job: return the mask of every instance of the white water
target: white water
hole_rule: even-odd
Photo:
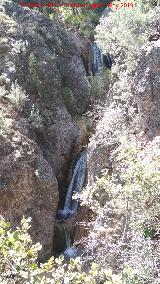
[[[87,165],[87,154],[85,151],[81,156],[77,162],[75,167],[73,173],[72,179],[67,192],[64,207],[64,209],[58,211],[58,216],[59,214],[60,219],[66,219],[66,218],[71,216],[72,215],[77,211],[78,207],[78,200],[74,200],[72,197],[74,193],[80,193],[84,185],[86,175]]]
[[[77,253],[78,253],[77,249],[72,246],[71,243],[70,231],[68,230],[67,226],[64,227],[65,241],[65,249],[63,253],[66,259],[75,258],[77,257]]]
[[[78,254],[78,250],[77,249],[72,247],[67,247],[69,248],[65,249],[64,253],[63,253],[66,259],[75,258],[76,258]]]
[[[95,74],[100,72],[100,71],[103,67],[103,55],[101,50],[97,45],[96,43],[92,43],[91,48],[91,60],[92,70],[92,74],[95,75]]]
[[[70,247],[71,246],[71,242],[70,233],[65,225],[64,229],[65,239],[65,243],[66,249]]]
[[[112,59],[109,53],[103,55],[102,51],[97,45],[94,41],[91,45],[91,49],[90,51],[91,55],[90,59],[91,63],[91,69],[92,73],[94,76],[100,72],[104,67],[107,68],[111,69],[112,63]]]
[[[78,200],[73,199],[72,197],[74,193],[80,193],[84,185],[86,176],[87,164],[87,152],[85,151],[78,160],[75,166],[73,173],[72,179],[67,192],[64,207],[64,209],[58,211],[58,213],[59,219],[64,220],[70,217],[77,211],[78,207]],[[65,245],[65,249],[63,253],[66,259],[74,258],[78,256],[78,251],[73,245],[72,247],[71,234],[70,229],[63,222],[64,226]]]

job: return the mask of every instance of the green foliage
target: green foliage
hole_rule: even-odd
[[[79,14],[75,15],[71,12],[71,8],[70,10],[70,14],[69,12],[68,16],[66,16],[65,23],[71,27],[73,28],[73,27],[77,29],[79,29],[84,23],[86,19],[86,16],[83,14]]]
[[[88,273],[84,272],[82,268],[82,264],[79,258],[75,259],[70,259],[69,264],[66,264],[62,256],[56,259],[52,257],[45,263],[37,264],[38,253],[42,246],[38,243],[34,245],[28,232],[29,231],[31,218],[25,219],[24,217],[21,222],[21,227],[16,229],[14,231],[10,229],[10,224],[3,219],[1,219],[0,224],[0,283],[4,284],[9,283],[11,284],[16,283],[29,283],[40,284],[55,283],[53,284],[68,283],[78,284],[82,283],[95,284],[98,274],[101,275],[101,273],[97,265],[93,263]]]
[[[88,113],[82,116],[80,115],[74,115],[74,120],[79,128],[81,132],[81,140],[80,145],[86,145],[88,142],[89,136],[90,138],[93,132],[93,123],[91,117],[89,117]]]
[[[86,130],[88,135],[86,136],[90,137],[92,132],[93,132],[93,128],[92,121],[90,117],[86,117],[84,121]]]
[[[38,83],[39,85],[39,79],[37,73],[37,59],[34,54],[35,53],[31,53],[29,56],[28,61],[30,76],[30,85],[31,89],[34,89],[32,90],[36,89],[37,85]],[[34,33],[34,30],[32,30],[31,33]]]
[[[33,104],[32,108],[29,118],[29,122],[30,122],[32,127],[37,129],[42,127],[43,125],[43,119],[39,112],[39,111]]]
[[[99,23],[100,13],[97,11],[101,9],[95,9],[93,10],[88,7],[82,7],[84,8],[76,7],[71,7],[64,6],[60,7],[56,7],[54,11],[51,9],[47,14],[50,19],[61,21],[66,24],[67,29],[71,30],[75,30],[80,34],[87,37],[90,37],[90,34],[94,33],[94,30],[95,26]],[[94,2],[92,1],[88,0],[84,2],[82,1],[76,1],[73,3],[78,4],[90,4]]]
[[[100,178],[97,179],[94,185],[90,190],[90,188],[84,192],[86,202],[92,204],[92,209],[96,210],[102,208],[109,200],[114,199],[114,206],[119,209],[120,213],[127,214],[136,213],[141,216],[140,221],[136,220],[136,224],[143,225],[143,222],[153,223],[153,219],[160,214],[160,205],[159,192],[160,174],[159,169],[160,153],[158,149],[158,143],[154,142],[149,144],[147,148],[143,150],[141,148],[136,142],[129,139],[128,137],[122,136],[120,138],[121,144],[115,153],[116,171],[113,175],[108,175],[108,169],[103,170]]]
[[[94,98],[98,98],[103,96],[108,91],[111,79],[111,71],[106,69],[103,69],[98,75],[94,76],[90,76],[91,92],[91,96]]]
[[[148,37],[152,30],[149,26],[152,22],[159,19],[159,12],[156,6],[154,7],[151,5],[152,1],[147,4],[145,0],[145,3],[140,0],[136,0],[136,7],[128,9],[124,8],[116,9],[110,13],[109,17],[102,17],[99,24],[96,29],[96,40],[98,44],[104,52],[108,52],[108,49],[113,55],[118,56],[121,52],[130,71],[133,71],[135,67],[137,56],[140,52],[140,48],[144,45],[148,38]],[[124,1],[113,1],[114,4],[122,2],[129,2],[126,0]]]
[[[98,284],[102,283],[107,284],[137,284],[141,283],[142,278],[140,278],[136,270],[135,270],[130,267],[126,267],[122,272],[123,273],[115,274],[111,269],[101,269],[95,262],[88,266],[87,273],[83,268],[82,262],[79,258],[71,259],[69,263],[65,263],[63,256],[57,258],[51,257],[47,262],[38,264],[37,261],[38,254],[41,249],[41,245],[38,243],[34,245],[28,232],[30,226],[31,218],[25,219],[24,217],[21,222],[21,226],[14,230],[10,229],[10,224],[1,217],[0,226],[0,284],[18,284],[22,283],[26,284],[30,283],[39,284],[60,284],[64,283],[77,284]]]
[[[27,100],[28,102],[28,97],[19,85],[18,86],[17,79],[13,84],[12,82],[10,93],[5,97],[19,110],[21,110],[24,106],[26,102]]]
[[[110,175],[108,169],[104,169],[101,174],[101,177],[97,178],[93,186],[86,188],[81,195],[82,205],[86,205],[90,207],[97,216],[92,228],[91,233],[86,242],[86,246],[88,253],[92,254],[95,259],[104,266],[108,265],[115,268],[117,265],[121,275],[121,281],[116,283],[137,283],[150,284],[157,283],[154,271],[159,271],[157,264],[159,257],[159,237],[160,224],[158,216],[160,215],[160,200],[159,195],[160,173],[159,169],[160,155],[159,147],[160,140],[156,139],[151,142],[144,148],[135,139],[126,136],[120,137],[120,145],[112,154],[112,161],[114,164],[114,171]]]
[[[37,60],[34,54],[32,52],[29,56],[28,63],[29,63],[29,67],[31,70],[35,70],[35,68],[36,70]]]
[[[4,135],[10,132],[12,124],[12,120],[6,117],[3,111],[1,109],[0,111],[0,134],[3,135]]]

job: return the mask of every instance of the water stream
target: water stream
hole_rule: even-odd
[[[75,166],[73,173],[72,179],[67,192],[65,201],[64,208],[58,211],[58,219],[64,220],[68,218],[74,214],[77,211],[78,207],[78,200],[73,199],[73,194],[76,193],[80,193],[84,185],[86,175],[87,165],[87,155],[86,151],[85,151],[78,160]]]
[[[84,185],[86,177],[87,165],[87,153],[88,152],[84,151],[76,163],[75,166],[70,184],[68,188],[63,209],[58,210],[57,217],[58,221],[59,219],[63,227],[65,244],[64,252],[63,253],[66,258],[67,259],[78,256],[77,255],[77,249],[72,246],[71,236],[71,232],[70,230],[65,223],[65,220],[69,218],[78,211],[79,202],[78,200],[73,198],[74,193],[80,193]]]
[[[72,246],[70,231],[68,230],[67,226],[64,227],[65,241],[65,249],[63,253],[66,259],[74,258],[77,257],[77,252],[78,252],[76,248]]]
[[[66,226],[64,228],[65,244],[65,249],[69,248],[70,246],[71,248],[71,242],[70,233]]]
[[[109,53],[105,54],[102,53],[102,51],[94,41],[92,44],[91,42],[90,53],[91,70],[93,76],[94,76],[100,72],[103,68],[103,67],[108,68],[110,69],[112,65],[112,61],[111,57]]]
[[[63,228],[61,232],[63,232],[63,253],[66,258],[66,259],[70,259],[72,257],[76,257],[77,255],[77,250],[73,245],[73,232],[71,232],[70,228],[67,227],[67,223],[65,220],[70,218],[77,212],[79,204],[78,200],[73,198],[74,194],[76,193],[80,193],[85,183],[86,174],[87,170],[87,151],[84,151],[79,158],[76,163],[73,172],[72,178],[67,191],[63,208],[58,210],[57,216],[57,220],[58,218],[60,224]],[[112,64],[112,62],[111,58],[109,54],[105,55],[104,56],[102,52],[95,42],[94,41],[91,45],[90,55],[92,74],[95,75],[100,72],[103,68],[104,66],[107,68],[111,68]],[[62,237],[61,233],[58,235],[59,239],[61,235]]]

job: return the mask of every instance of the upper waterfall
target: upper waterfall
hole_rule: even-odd
[[[92,74],[94,75],[100,71],[103,66],[103,56],[102,52],[95,42],[94,41],[91,45],[91,49],[90,54],[91,52],[91,59],[90,57],[91,63]]]
[[[112,65],[112,59],[109,53],[105,54],[104,55],[101,49],[100,49],[96,43],[97,42],[93,42],[92,44],[91,42],[90,53],[91,71],[93,76],[94,76],[98,73],[104,68],[102,67],[108,68],[110,69]]]

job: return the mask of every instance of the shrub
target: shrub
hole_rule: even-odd
[[[37,60],[34,54],[35,53],[31,53],[29,56],[28,62],[29,66],[30,69],[33,70],[35,69],[37,64]]]
[[[151,23],[157,19],[159,19],[159,12],[158,8],[151,5],[152,1],[147,4],[140,0],[136,0],[136,7],[131,9],[121,8],[114,11],[110,12],[109,17],[102,17],[99,24],[96,29],[96,40],[98,44],[104,52],[109,52],[116,56],[122,53],[125,59],[127,66],[131,71],[135,69],[136,60],[142,46],[147,41],[148,37],[152,30]],[[121,1],[119,2],[115,1],[113,3],[123,3],[126,1]]]
[[[0,99],[5,97],[7,94],[7,92],[4,86],[0,86]]]
[[[110,176],[107,169],[102,172],[102,176],[98,178],[93,186],[86,189],[81,195],[82,203],[92,208],[96,215],[96,219],[91,226],[91,232],[89,236],[86,240],[86,252],[88,248],[88,257],[96,261],[105,267],[110,267],[121,274],[126,279],[121,283],[145,283],[149,284],[157,283],[157,276],[160,272],[158,264],[159,254],[159,230],[160,226],[159,217],[160,213],[159,198],[159,193],[160,173],[159,169],[160,153],[160,140],[157,138],[143,149],[141,144],[130,138],[125,136],[120,138],[121,144],[112,155],[112,160],[114,164],[114,171]],[[124,276],[124,272],[129,267],[132,271],[131,275]],[[129,282],[128,277],[131,278]]]
[[[32,127],[35,128],[41,128],[43,125],[43,119],[39,112],[39,111],[33,104],[32,108],[29,118],[29,122],[30,122]]]
[[[5,284],[18,284],[22,283],[27,284],[62,284],[64,283],[75,284],[129,284],[150,283],[148,282],[141,282],[145,277],[136,270],[128,266],[126,266],[120,274],[116,274],[110,269],[102,269],[95,263],[93,263],[84,269],[80,258],[70,259],[69,263],[65,263],[63,256],[57,258],[51,257],[47,262],[38,264],[37,259],[41,246],[39,243],[35,244],[34,245],[28,232],[30,225],[31,218],[25,219],[24,217],[21,222],[21,226],[14,230],[10,229],[10,224],[1,217],[0,226],[0,283]]]
[[[79,29],[81,26],[82,25],[84,24],[85,20],[85,15],[81,14],[74,15],[72,12],[71,14],[66,17],[65,22],[66,24],[75,28]]]
[[[17,53],[26,52],[26,48],[28,44],[28,42],[26,41],[24,42],[21,40],[17,41],[15,41],[13,48],[14,53]]]
[[[11,119],[5,117],[5,115],[3,111],[0,111],[0,134],[3,135],[7,134],[10,130],[11,129],[12,121]]]
[[[10,93],[5,97],[19,110],[21,110],[24,106],[26,102],[28,99],[28,97],[19,85],[18,86],[17,79],[13,84],[12,82]]]
[[[80,136],[81,138],[80,145],[86,145],[88,142],[89,137],[92,135],[93,131],[93,124],[92,120],[89,116],[88,113],[82,116],[80,115],[75,115],[74,117],[74,121],[75,121],[77,125],[80,130],[81,134]]]
[[[92,264],[92,265],[88,273],[85,273],[82,268],[82,264],[79,258],[75,259],[71,259],[69,264],[65,263],[62,256],[56,259],[52,257],[45,263],[38,265],[37,261],[38,253],[42,246],[38,243],[34,245],[28,232],[29,231],[31,218],[25,219],[24,217],[21,222],[21,227],[16,229],[14,231],[10,229],[10,224],[3,219],[1,220],[0,225],[0,283],[4,284],[7,283],[13,284],[14,283],[28,283],[43,284],[52,283],[56,284],[65,283],[71,283],[75,284],[84,283],[92,284],[97,283],[96,280],[99,272],[100,276],[100,271],[96,264]]]
[[[111,78],[111,71],[106,69],[103,69],[99,74],[95,76],[91,76],[90,78],[91,90],[91,96],[94,98],[99,98],[106,94],[109,89],[110,82]]]

